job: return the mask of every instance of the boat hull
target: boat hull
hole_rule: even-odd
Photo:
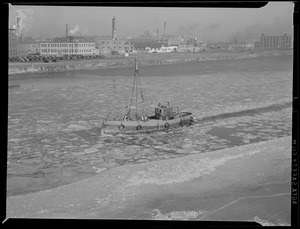
[[[113,134],[123,133],[126,134],[149,132],[158,131],[164,131],[170,129],[181,127],[191,124],[194,120],[192,116],[192,113],[186,112],[181,112],[178,118],[176,118],[168,120],[163,120],[149,119],[146,121],[104,121],[102,128],[104,133]]]

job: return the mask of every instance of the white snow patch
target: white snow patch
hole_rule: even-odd
[[[289,226],[291,225],[285,222],[281,222],[283,221],[278,220],[277,224],[272,223],[267,221],[268,220],[263,220],[261,219],[257,216],[256,215],[253,219],[253,221],[254,221],[262,225],[263,226]]]
[[[207,175],[214,171],[217,167],[222,165],[231,160],[241,158],[255,154],[260,152],[259,150],[255,150],[246,153],[242,153],[237,155],[229,156],[217,159],[198,159],[194,158],[193,160],[183,161],[179,161],[175,164],[166,165],[162,167],[157,168],[157,170],[152,170],[151,173],[143,171],[137,172],[130,177],[128,181],[130,186],[145,184],[158,184],[156,185],[171,184],[185,182],[198,177]]]
[[[208,211],[203,210],[197,211],[175,211],[168,213],[163,213],[158,209],[154,209],[153,211],[152,209],[151,215],[152,219],[161,220],[185,220],[194,219],[203,214],[207,212]]]

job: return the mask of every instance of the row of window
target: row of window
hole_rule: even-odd
[[[129,48],[127,47],[123,48],[119,47],[120,48],[114,47],[100,47],[100,50],[133,50],[133,48]]]
[[[115,45],[119,44],[120,45],[122,44],[125,45],[123,44],[128,45],[133,45],[133,43],[123,42],[115,42],[107,41],[109,42],[102,41],[101,44],[104,44],[113,45],[111,44]]]
[[[285,43],[279,42],[264,42],[260,44],[265,46],[266,45],[270,45],[283,46],[285,45],[288,46],[293,44],[290,42],[286,43],[285,41]]]
[[[291,39],[263,39],[265,40],[261,40],[261,42],[291,42]]]
[[[41,52],[44,53],[56,53],[60,52],[65,53],[92,53],[93,50],[91,49],[73,49],[75,50],[71,49],[41,49]]]
[[[93,47],[96,45],[93,43],[41,43],[40,46],[43,47]]]

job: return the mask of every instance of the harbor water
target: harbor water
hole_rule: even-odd
[[[8,104],[8,131],[7,196],[19,195],[53,188],[62,185],[75,182],[105,171],[113,167],[136,163],[141,163],[210,152],[215,150],[268,140],[291,135],[292,129],[292,56],[273,56],[234,60],[222,60],[184,63],[173,65],[149,66],[139,67],[143,90],[144,102],[139,101],[139,107],[152,115],[155,104],[169,102],[183,111],[192,112],[196,121],[194,125],[165,132],[155,132],[148,134],[124,135],[111,136],[101,134],[100,126],[104,117],[121,118],[130,100],[133,81],[133,68],[122,68],[78,71],[59,73],[12,76],[9,83],[21,86],[9,89]]]

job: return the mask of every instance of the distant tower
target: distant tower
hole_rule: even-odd
[[[164,38],[166,35],[166,19],[164,22]]]
[[[68,38],[68,24],[66,24],[66,38]]]
[[[116,40],[117,36],[116,38],[116,19],[117,18],[113,17],[112,22],[112,39],[115,40]]]

